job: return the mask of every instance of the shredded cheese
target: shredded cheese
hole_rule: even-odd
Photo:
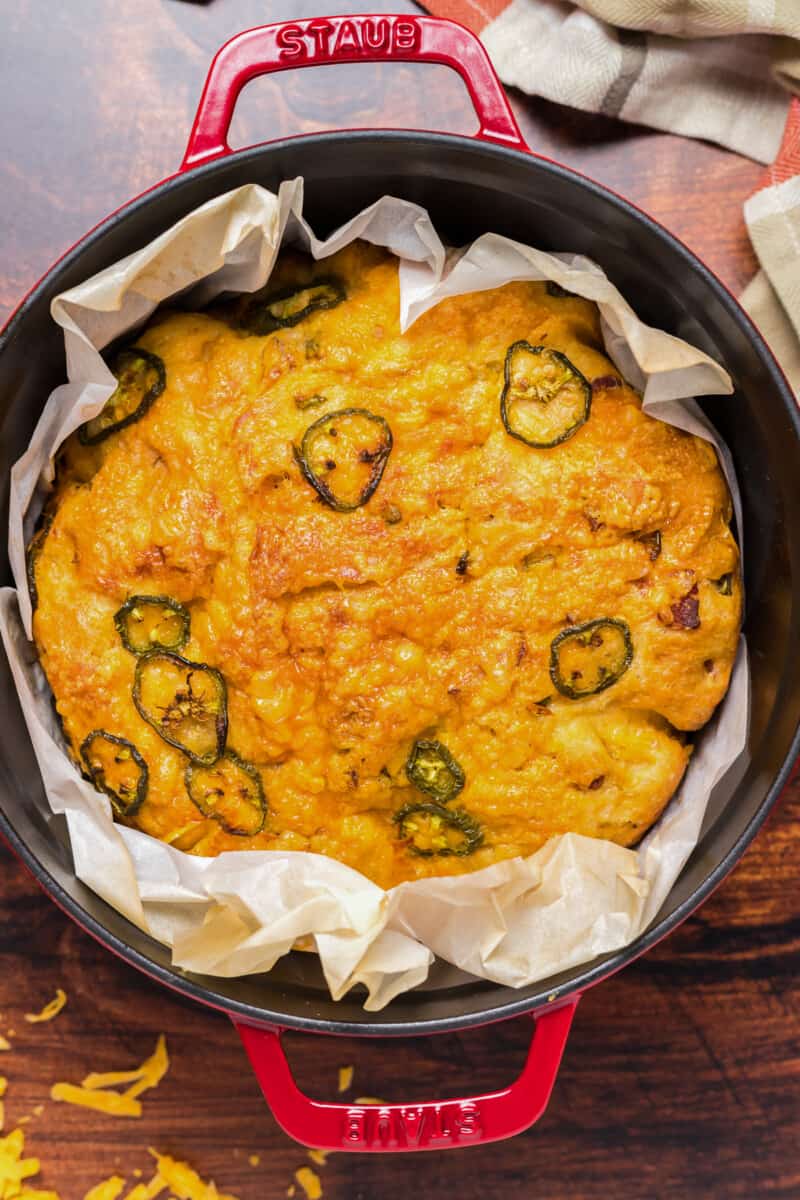
[[[136,1185],[124,1198],[124,1200],[153,1200],[168,1186],[158,1173],[147,1183],[141,1183]]]
[[[67,1083],[55,1083],[51,1089],[51,1098],[55,1101],[63,1101],[77,1106],[89,1108],[112,1116],[140,1117],[142,1111],[141,1102],[134,1098],[114,1092],[87,1089]]]
[[[10,1051],[12,1047],[10,1042],[2,1035],[0,1035],[0,1051]]]
[[[6,1077],[0,1076],[0,1098],[4,1096],[6,1092],[8,1082]]]
[[[290,1198],[294,1197],[296,1190],[294,1185],[290,1185],[287,1189],[286,1195]]]
[[[328,1155],[331,1152],[318,1149],[309,1149],[308,1154],[309,1158],[316,1164],[320,1166],[325,1166]]]
[[[338,1068],[338,1092],[342,1093],[348,1090],[352,1084],[354,1072],[354,1067],[349,1065]]]
[[[125,1084],[132,1084],[125,1094],[134,1098],[144,1091],[157,1085],[169,1069],[169,1058],[167,1053],[165,1037],[162,1033],[158,1039],[155,1052],[138,1067],[132,1070],[119,1072],[91,1073],[82,1080],[82,1087],[91,1090],[113,1087]]]
[[[371,1105],[383,1105],[387,1102],[383,1100],[375,1097],[366,1096],[356,1097],[354,1103],[357,1105],[362,1105],[366,1106]]]
[[[260,1164],[260,1155],[254,1154],[250,1155],[248,1161],[251,1166],[256,1167]]]
[[[23,1158],[25,1143],[24,1134],[21,1129],[16,1129],[8,1136],[0,1139],[0,1200],[60,1200],[56,1192],[29,1188],[24,1181],[39,1173],[40,1165],[38,1158]]]
[[[213,1182],[206,1183],[188,1164],[177,1161],[168,1156],[159,1154],[151,1148],[150,1153],[156,1159],[158,1171],[157,1176],[164,1180],[174,1196],[181,1200],[237,1200],[236,1197],[218,1192]]]
[[[125,1179],[117,1175],[113,1175],[97,1184],[85,1195],[84,1200],[117,1200],[124,1188],[125,1184]]]
[[[86,1076],[80,1086],[64,1083],[56,1083],[51,1090],[52,1099],[90,1108],[114,1116],[141,1117],[142,1107],[138,1097],[145,1091],[158,1085],[168,1070],[170,1065],[164,1034],[159,1036],[154,1053],[134,1070],[120,1072],[92,1073]],[[124,1093],[102,1090],[129,1083],[131,1085]]]
[[[67,997],[65,992],[61,988],[57,988],[55,996],[38,1014],[26,1013],[24,1019],[30,1023],[37,1023],[50,1021],[56,1017],[62,1010],[67,1002]]]
[[[301,1167],[295,1173],[295,1178],[302,1188],[308,1200],[319,1200],[322,1195],[322,1186],[318,1175],[310,1167]]]
[[[166,1047],[165,1035],[161,1034],[158,1039],[156,1048],[152,1055],[142,1063],[139,1069],[141,1078],[124,1093],[133,1099],[146,1090],[156,1087],[167,1073],[170,1063]]]

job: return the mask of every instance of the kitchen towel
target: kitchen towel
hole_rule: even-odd
[[[480,35],[503,82],[555,102],[710,141],[769,165],[759,188],[745,203],[744,215],[761,268],[740,299],[771,346],[796,393],[800,392],[800,100],[790,94],[800,90],[800,0],[458,0],[429,0],[430,12],[459,21]]]

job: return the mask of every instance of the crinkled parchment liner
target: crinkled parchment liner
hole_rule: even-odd
[[[277,196],[251,184],[204,204],[148,246],[55,299],[51,315],[64,328],[69,382],[52,392],[27,451],[12,470],[10,552],[17,587],[0,590],[0,627],[51,808],[66,817],[77,877],[137,925],[172,948],[173,962],[184,970],[227,977],[266,971],[301,938],[315,945],[333,998],[340,998],[359,980],[367,987],[366,1010],[380,1011],[393,997],[426,979],[434,953],[469,972],[513,987],[525,985],[624,946],[647,928],[696,843],[711,790],[744,748],[748,709],[748,675],[744,650],[739,653],[729,693],[702,738],[677,796],[637,851],[577,835],[557,836],[528,858],[506,861],[474,873],[402,884],[387,893],[338,860],[303,852],[227,852],[216,858],[196,858],[112,821],[110,805],[71,765],[52,711],[50,694],[32,644],[24,550],[53,474],[53,457],[62,440],[103,406],[115,383],[98,352],[121,334],[144,322],[160,302],[192,288],[191,300],[200,306],[222,291],[252,291],[265,283],[282,240],[304,243],[320,259],[358,237],[387,247],[400,258],[401,328],[446,296],[492,288],[512,280],[551,280],[599,304],[608,353],[652,413],[715,443],[738,507],[738,494],[729,458],[689,396],[733,391],[723,368],[684,342],[642,324],[596,264],[574,255],[544,253],[489,233],[461,252],[446,251],[423,208],[386,196],[324,241],[318,241],[302,219],[303,185],[300,179],[283,183]]]

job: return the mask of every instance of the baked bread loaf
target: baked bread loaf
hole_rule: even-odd
[[[706,723],[728,687],[741,620],[741,586],[728,491],[712,446],[650,417],[603,351],[596,307],[551,285],[520,283],[444,301],[400,334],[398,260],[374,247],[358,242],[322,263],[285,253],[265,290],[200,312],[160,311],[135,341],[109,358],[120,385],[104,410],[64,444],[54,490],[29,554],[36,642],[74,762],[112,802],[117,818],[199,856],[235,849],[305,850],[336,857],[385,887],[424,875],[461,873],[533,851],[563,831],[635,845],[673,796],[691,753],[691,734]]]

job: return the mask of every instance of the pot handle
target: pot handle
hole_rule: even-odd
[[[447,1149],[487,1143],[510,1137],[530,1127],[543,1113],[550,1097],[578,999],[573,997],[568,1003],[534,1016],[534,1034],[523,1071],[510,1086],[498,1092],[440,1102],[368,1105],[318,1102],[308,1097],[298,1089],[281,1045],[282,1028],[251,1025],[233,1020],[267,1102],[283,1131],[303,1145],[328,1151],[368,1151],[387,1152]]]
[[[181,172],[230,153],[227,137],[236,102],[243,85],[259,76],[298,67],[353,62],[402,61],[440,63],[455,69],[465,82],[481,125],[476,138],[528,151],[487,53],[479,39],[465,27],[448,20],[412,15],[352,15],[275,23],[242,32],[223,45],[211,63],[181,168]]]

